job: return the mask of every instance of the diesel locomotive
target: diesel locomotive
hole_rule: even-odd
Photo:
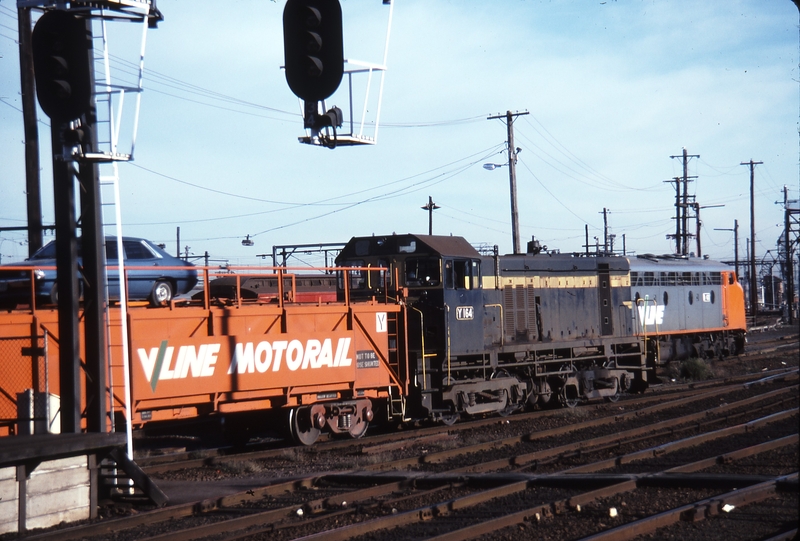
[[[655,364],[685,357],[734,354],[743,349],[745,329],[743,292],[732,270],[717,262],[653,256],[637,257],[543,253],[532,240],[527,254],[483,256],[461,237],[427,236],[411,234],[352,238],[337,259],[337,265],[358,267],[362,270],[345,271],[350,296],[364,299],[400,291],[407,307],[408,365],[414,379],[406,402],[409,416],[452,422],[462,415],[503,414],[525,407],[558,403],[572,407],[581,400],[601,397],[614,402],[622,392],[642,392],[653,378]],[[384,276],[367,269],[374,267],[390,269]]]

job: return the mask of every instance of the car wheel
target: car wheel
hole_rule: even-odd
[[[167,281],[157,281],[154,286],[150,296],[150,301],[151,305],[157,307],[167,305],[172,300],[173,294],[173,289],[171,284]]]
[[[58,303],[58,288],[56,283],[54,283],[50,291],[49,298],[49,303],[57,305]]]

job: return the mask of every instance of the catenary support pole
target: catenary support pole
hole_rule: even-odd
[[[30,256],[42,247],[43,241],[39,151],[39,143],[32,48],[31,7],[18,7],[18,21],[21,95],[25,143],[26,193],[27,216],[28,222],[28,250]]]

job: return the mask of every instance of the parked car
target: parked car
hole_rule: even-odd
[[[197,284],[197,272],[192,264],[170,255],[157,245],[145,239],[129,237],[123,237],[124,265],[127,278],[127,292],[129,300],[148,300],[153,307],[168,304],[174,296],[188,292]],[[0,265],[0,308],[12,308],[19,304],[29,304],[31,295],[31,269],[34,277],[36,302],[42,304],[57,303],[58,295],[56,280],[56,241],[52,241],[23,262]],[[119,299],[119,273],[118,246],[115,237],[106,237],[105,243],[109,299]],[[28,267],[28,270],[10,269],[6,267]],[[78,260],[79,267],[81,262],[80,245],[79,241]]]

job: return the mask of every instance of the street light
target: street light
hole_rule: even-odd
[[[491,171],[504,166],[508,166],[508,164],[503,164],[485,163],[484,165],[483,163],[483,168]]]
[[[421,207],[421,209],[428,211],[429,217],[429,230],[428,234],[432,236],[432,220],[433,210],[439,209],[440,207],[434,203],[430,195],[427,205]]]

